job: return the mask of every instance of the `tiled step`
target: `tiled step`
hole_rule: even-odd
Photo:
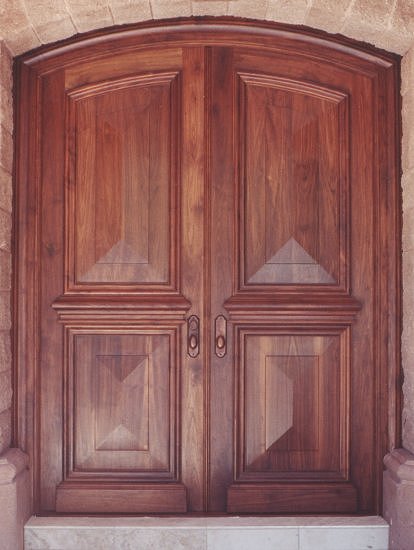
[[[380,517],[213,517],[198,518],[190,517],[162,518],[152,517],[130,518],[124,517],[118,518],[31,517],[25,528],[25,550],[286,550],[388,550],[388,524]]]

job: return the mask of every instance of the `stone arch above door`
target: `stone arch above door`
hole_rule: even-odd
[[[52,3],[48,0],[2,0],[0,10],[0,20],[1,36],[13,54],[17,55],[46,43],[54,42],[81,33],[96,29],[148,20],[155,20],[179,17],[204,16],[231,16],[305,25],[332,33],[340,33],[351,38],[371,43],[381,48],[401,54],[405,53],[412,43],[414,7],[405,2],[397,0],[382,3],[375,0],[348,0],[340,2],[333,0],[234,0],[132,0],[98,0],[92,3],[88,0],[56,0]]]

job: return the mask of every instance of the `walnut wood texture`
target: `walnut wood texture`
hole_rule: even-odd
[[[399,441],[399,193],[398,61],[395,56],[308,31],[280,25],[205,19],[133,27],[89,35],[21,58],[17,65],[16,231],[15,352],[17,367],[16,442],[32,456],[36,512],[105,513],[174,513],[211,511],[237,513],[379,513],[381,504],[382,457]],[[197,356],[188,355],[187,319],[194,314],[200,321]],[[216,319],[227,318],[225,353],[217,353]]]

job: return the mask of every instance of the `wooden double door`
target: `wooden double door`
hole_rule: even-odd
[[[285,28],[195,21],[151,29],[145,26],[89,38],[20,60],[17,175],[19,199],[16,352],[19,363],[19,439],[32,456],[37,512],[116,513],[178,513],[191,512],[272,513],[377,512],[380,500],[381,460],[396,434],[388,407],[396,369],[397,290],[396,195],[395,59]]]

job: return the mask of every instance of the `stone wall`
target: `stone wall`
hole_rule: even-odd
[[[370,42],[384,49],[403,54],[408,50],[413,40],[414,22],[414,0],[0,0],[0,33],[10,50],[14,55],[27,51],[44,43],[48,43],[93,29],[145,20],[202,15],[224,15],[272,20],[289,23],[303,24],[333,33],[340,33],[356,39]]]
[[[13,125],[11,92],[12,88],[11,55],[3,42],[0,46],[0,454],[9,447],[11,439],[11,401],[12,397],[11,380],[11,359],[10,332],[11,324],[10,301],[11,277],[11,222],[12,200],[12,139]]]
[[[402,345],[402,359],[404,371],[403,442],[404,447],[414,453],[414,371],[412,367],[414,359],[414,84],[414,47],[407,52],[402,61],[402,92],[403,99],[402,120],[403,126],[402,157],[403,179],[402,177],[404,222],[403,226],[403,307],[404,311]]]

